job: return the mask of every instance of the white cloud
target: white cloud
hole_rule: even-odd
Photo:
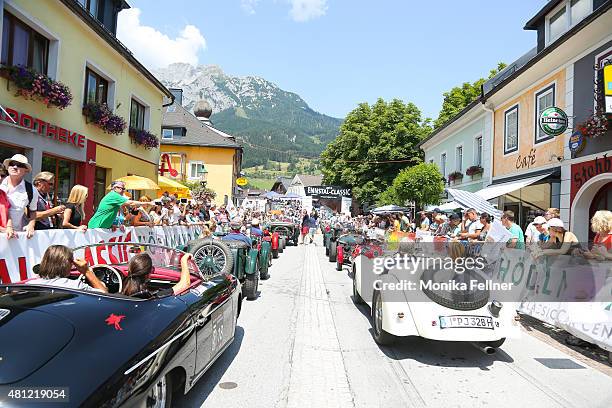
[[[255,14],[255,8],[259,0],[241,0],[241,8],[248,14]]]
[[[140,18],[141,10],[137,8],[130,8],[119,13],[117,32],[118,39],[124,43],[146,67],[154,69],[167,66],[172,63],[183,62],[198,65],[198,52],[206,48],[206,41],[198,28],[192,25],[186,25],[181,31],[179,36],[173,39],[152,27],[141,25]]]
[[[292,7],[289,14],[295,21],[300,22],[304,22],[316,18],[323,16],[327,10],[327,0],[290,0]]]

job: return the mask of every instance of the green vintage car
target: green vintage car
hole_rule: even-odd
[[[260,257],[258,249],[240,241],[223,241],[211,238],[205,238],[188,242],[184,251],[193,253],[195,262],[203,273],[213,274],[224,273],[232,274],[241,282],[242,286],[243,296],[249,300],[253,300],[257,298],[258,294],[258,286],[260,271]],[[267,267],[268,263],[266,261],[265,274],[267,274]]]
[[[284,247],[290,243],[295,246],[297,246],[300,233],[300,227],[294,223],[288,222],[273,221],[269,224],[268,229],[270,233],[275,233],[275,232],[279,234],[279,241],[280,248],[284,249]],[[280,253],[283,250],[279,250]]]

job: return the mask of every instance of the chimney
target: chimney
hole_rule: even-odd
[[[194,110],[194,114],[198,120],[199,120],[203,123],[208,125],[212,125],[210,118],[212,114],[212,109],[209,103],[203,100],[201,100],[195,103]]]
[[[175,101],[174,103],[181,106],[183,105],[183,90],[179,88],[169,88],[170,92],[174,95],[175,99]]]

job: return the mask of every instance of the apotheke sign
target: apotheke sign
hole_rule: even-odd
[[[352,193],[351,188],[343,188],[335,186],[305,186],[305,192],[307,196],[313,196],[318,198],[329,199],[338,199],[342,197],[351,197]]]
[[[22,113],[10,108],[5,108],[6,112],[9,116],[2,112],[1,117],[4,121],[14,125],[34,132],[43,137],[54,140],[60,143],[66,143],[78,148],[84,148],[87,140],[85,136],[77,132],[73,132],[24,113]]]

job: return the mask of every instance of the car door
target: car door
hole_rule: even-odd
[[[192,304],[192,313],[196,326],[196,336],[197,340],[196,357],[195,382],[203,374],[216,356],[234,333],[230,323],[233,319],[234,311],[230,295],[231,283],[224,275],[218,275],[191,290],[189,296],[195,297]]]

